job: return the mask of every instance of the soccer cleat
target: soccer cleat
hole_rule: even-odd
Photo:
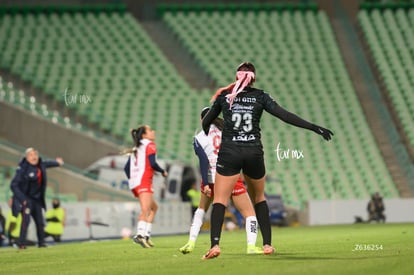
[[[187,244],[186,244],[178,250],[183,254],[187,254],[190,253],[194,250],[195,244],[195,242],[190,240],[189,240]]]
[[[139,244],[144,248],[149,248],[150,246],[147,242],[145,238],[140,235],[135,235],[133,238],[134,243]]]
[[[266,245],[264,246],[263,247],[263,254],[265,255],[269,255],[274,253],[275,251],[275,249],[270,245]]]
[[[149,236],[146,236],[145,239],[147,243],[150,247],[154,247],[154,244],[151,240]]]
[[[212,247],[202,258],[203,260],[208,259],[212,259],[218,257],[220,254],[220,249],[218,245],[216,245]]]
[[[247,248],[247,254],[264,254],[264,252],[262,248],[258,247],[257,247],[254,245],[248,245]]]

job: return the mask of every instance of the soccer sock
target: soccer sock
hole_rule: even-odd
[[[199,234],[200,229],[203,223],[203,219],[205,214],[205,212],[203,209],[197,208],[197,209],[194,214],[192,224],[190,228],[189,239],[190,241],[194,241],[195,242]]]
[[[152,223],[146,223],[145,237],[150,237],[151,235],[152,227]]]
[[[143,237],[145,236],[146,230],[146,224],[148,224],[144,221],[139,221],[137,225],[137,235],[139,235]]]
[[[254,216],[250,216],[246,218],[246,222],[245,226],[247,237],[247,245],[254,245],[256,244],[257,236],[257,218]]]
[[[219,244],[221,233],[223,223],[224,219],[225,209],[226,208],[223,204],[219,203],[214,203],[213,206],[211,216],[211,227],[210,234],[211,244],[211,248],[214,246]]]
[[[263,245],[271,245],[272,235],[270,222],[269,213],[269,209],[266,200],[263,201],[258,203],[254,205],[255,210],[256,214],[263,240]]]

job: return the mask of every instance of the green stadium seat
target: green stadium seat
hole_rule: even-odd
[[[414,120],[414,113],[411,109],[414,104],[414,98],[409,93],[413,84],[412,71],[405,69],[413,67],[413,53],[409,51],[407,45],[412,45],[414,41],[414,34],[409,30],[412,30],[412,20],[410,23],[410,17],[413,13],[414,9],[385,9],[382,11],[373,7],[369,12],[365,10],[361,10],[358,15],[358,19],[362,27],[366,39],[375,59],[375,61],[386,85],[392,103],[395,107],[403,126],[403,130],[407,136],[412,132],[412,125],[408,122]]]

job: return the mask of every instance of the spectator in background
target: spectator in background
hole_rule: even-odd
[[[52,237],[55,242],[60,242],[64,231],[64,224],[65,214],[64,209],[60,207],[60,200],[56,198],[54,198],[52,202],[52,209],[49,209],[46,213],[46,220],[47,224],[44,230],[45,232],[45,238],[50,236],[51,237]]]
[[[33,148],[28,148],[25,152],[25,156],[20,162],[15,175],[11,183],[11,188],[13,195],[12,213],[15,218],[21,213],[22,217],[22,221],[20,229],[20,234],[18,242],[18,248],[22,249],[26,249],[26,240],[28,227],[30,223],[30,217],[33,217],[36,226],[38,245],[38,247],[46,247],[44,239],[44,224],[43,209],[46,209],[45,196],[47,181],[46,169],[52,167],[57,167],[63,165],[63,158],[56,158],[56,160],[47,160],[43,161],[39,156],[38,151]]]
[[[376,208],[378,220],[381,222],[385,223],[386,218],[384,214],[385,208],[383,201],[383,199],[379,194],[377,191],[376,196],[376,200],[377,204]]]
[[[110,167],[111,169],[115,169],[116,168],[116,164],[115,159],[111,159],[110,163]]]
[[[375,203],[375,199],[374,194],[373,194],[370,199],[367,206],[368,218],[368,222],[370,222],[376,219]]]
[[[375,193],[371,196],[371,200],[369,201],[367,206],[368,216],[368,223],[372,222],[373,221],[381,222],[385,223],[386,218],[384,214],[385,207],[383,201],[383,199],[377,191],[376,193]]]
[[[5,218],[2,214],[2,210],[0,206],[0,247],[4,246],[3,245],[3,241],[6,239],[5,224]]]
[[[10,208],[10,210],[7,215],[5,229],[7,233],[8,241],[9,246],[17,245],[18,239],[20,234],[20,230],[22,217],[20,213],[19,213],[17,217],[13,216],[11,208],[12,208],[12,196],[9,200],[8,204]],[[28,245],[27,242],[26,245]]]
[[[190,198],[192,207],[191,216],[192,218],[194,214],[198,207],[199,202],[201,197],[201,195],[200,191],[197,190],[197,186],[195,182],[194,182],[191,187],[186,193],[189,198]]]

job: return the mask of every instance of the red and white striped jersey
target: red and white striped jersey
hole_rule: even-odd
[[[140,185],[152,185],[152,179],[154,174],[154,170],[151,166],[148,156],[152,154],[156,154],[156,144],[148,139],[142,139],[141,144],[138,148],[135,154],[132,154],[130,158],[130,170],[129,187],[131,190]]]

